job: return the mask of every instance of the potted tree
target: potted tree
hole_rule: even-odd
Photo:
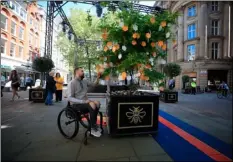
[[[161,100],[167,103],[173,103],[178,102],[178,92],[176,91],[174,91],[175,86],[175,82],[174,77],[179,76],[181,72],[181,68],[178,64],[174,63],[169,63],[164,66],[164,71],[165,75],[169,78],[169,89],[165,89],[162,91],[160,91],[160,100]]]
[[[32,68],[35,70],[40,72],[40,73],[44,75],[41,77],[41,81],[43,77],[45,79],[45,73],[48,72],[54,68],[54,64],[52,60],[50,58],[44,57],[38,57],[33,61],[32,66]],[[29,90],[29,101],[40,102],[44,102],[46,97],[46,91],[43,87],[43,82],[42,80],[40,86],[37,87]]]
[[[109,105],[107,114],[109,118],[109,133],[112,135],[116,135],[144,133],[155,133],[158,128],[158,118],[159,96],[140,93],[136,91],[137,86],[132,86],[134,83],[133,77],[137,74],[141,79],[153,83],[159,83],[165,76],[157,69],[156,60],[159,58],[166,58],[166,50],[167,46],[165,42],[172,37],[170,26],[176,23],[177,13],[171,13],[167,11],[153,15],[148,14],[146,15],[134,10],[128,4],[128,8],[120,7],[121,11],[116,11],[114,21],[111,21],[110,14],[106,14],[101,18],[99,28],[102,33],[103,45],[103,50],[100,56],[100,63],[98,66],[98,73],[108,82],[109,82],[113,73],[116,73],[124,79],[131,77],[130,82],[131,86],[127,88],[123,87],[121,91],[119,87],[115,91],[108,85],[109,99]]]
[[[186,83],[188,83],[190,79],[191,78],[187,75],[183,75],[182,78],[183,87],[182,92],[184,93],[188,93],[188,91],[186,87]]]

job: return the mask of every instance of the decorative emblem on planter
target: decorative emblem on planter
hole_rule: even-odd
[[[130,109],[129,108],[130,112],[126,112],[126,116],[127,116],[130,121],[131,119],[130,123],[138,124],[136,123],[140,122],[139,123],[143,122],[140,120],[143,119],[145,117],[146,113],[145,110],[144,112],[142,107],[140,110],[140,106],[138,107],[133,107],[133,109]]]

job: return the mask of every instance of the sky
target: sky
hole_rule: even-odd
[[[72,2],[68,2],[67,4],[62,7],[68,18],[70,14],[70,8],[74,8],[81,9],[85,11],[90,10],[90,14],[92,15],[96,15],[96,10],[95,6],[87,4],[78,3],[76,4]],[[140,1],[139,4],[150,6],[153,6],[155,2],[156,1]],[[46,11],[47,1],[38,1],[38,4],[44,7]],[[104,12],[107,10],[105,9],[103,12]]]

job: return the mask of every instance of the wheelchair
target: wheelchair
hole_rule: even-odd
[[[65,138],[69,139],[73,139],[78,134],[79,130],[79,123],[86,129],[83,140],[84,145],[87,145],[87,140],[88,132],[90,137],[93,137],[93,135],[91,135],[91,124],[89,116],[89,113],[84,113],[78,110],[74,110],[70,104],[69,101],[67,105],[64,109],[62,109],[58,116],[57,120],[57,124],[60,132]],[[65,131],[62,127],[62,122],[64,122],[64,126],[69,126],[70,124],[74,124],[74,128],[72,129],[71,127],[71,133]],[[102,124],[103,122],[103,116],[102,112],[99,111],[98,113],[100,117],[100,127],[102,131],[101,130],[102,135],[104,132]],[[66,118],[65,120],[62,120],[62,117],[63,113]]]

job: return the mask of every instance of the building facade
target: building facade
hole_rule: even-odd
[[[176,77],[176,88],[179,90],[183,88],[182,77],[183,75],[187,75],[196,80],[197,84],[201,88],[208,87],[214,89],[223,81],[227,82],[230,87],[232,87],[232,69],[233,47],[233,14],[232,10],[233,6],[233,2],[211,1],[201,2],[195,1],[191,2],[179,1],[169,1],[165,2],[156,2],[155,5],[159,5],[164,8],[171,10],[173,12],[178,11],[180,14],[177,21],[177,25],[172,28],[173,33],[176,35],[176,43],[168,42],[168,53],[167,62],[174,62],[178,64],[182,67],[182,72],[180,76]]]
[[[58,15],[57,15],[54,20],[53,36],[52,49],[52,57],[51,59],[53,60],[55,68],[54,67],[55,72],[59,72],[64,79],[64,83],[67,84],[69,81],[69,68],[66,63],[60,50],[58,45],[56,43],[57,38],[58,40],[58,36],[61,31],[62,28],[61,28],[60,24],[62,21],[61,17]],[[44,15],[42,18],[42,33],[40,37],[40,51],[41,56],[44,56],[45,54],[45,42],[46,24],[46,13],[45,9],[41,8],[42,15]]]
[[[13,69],[17,69],[19,73],[25,73],[26,68],[22,65],[29,65],[36,57],[40,57],[40,40],[39,42],[41,31],[41,16],[38,11],[38,7],[36,3],[27,3],[12,1],[6,2],[1,2],[1,68],[8,72]]]

